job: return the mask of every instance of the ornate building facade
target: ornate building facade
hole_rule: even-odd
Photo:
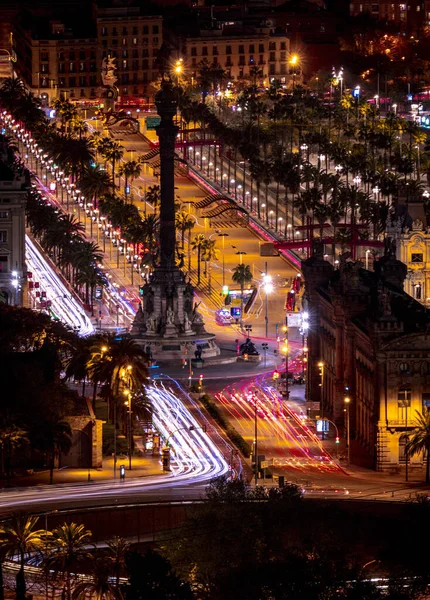
[[[20,306],[25,304],[27,297],[27,277],[25,259],[25,210],[27,187],[24,175],[17,173],[11,166],[5,149],[0,144],[0,291],[3,301],[9,304]]]
[[[308,400],[320,403],[320,415],[333,420],[344,432],[349,424],[351,461],[380,471],[397,472],[406,464],[405,445],[413,429],[416,412],[427,411],[430,404],[430,312],[402,290],[407,271],[406,266],[396,259],[394,246],[390,246],[375,265],[375,272],[364,270],[361,263],[343,257],[337,270],[325,260],[320,249],[302,264],[306,284],[305,295],[310,322],[308,339],[309,361]],[[409,458],[410,469],[422,469],[423,456]],[[322,379],[317,367],[321,361],[324,365]]]

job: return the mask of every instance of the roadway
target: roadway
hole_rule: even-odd
[[[200,498],[208,481],[229,471],[228,460],[233,449],[220,435],[217,428],[206,418],[199,407],[174,380],[154,381],[146,390],[153,407],[153,420],[155,427],[169,443],[171,448],[171,472],[162,472],[160,463],[160,474],[141,478],[134,478],[119,479],[96,483],[51,485],[3,490],[0,496],[0,514],[10,513],[18,510],[36,511],[89,506],[146,501],[163,501]]]

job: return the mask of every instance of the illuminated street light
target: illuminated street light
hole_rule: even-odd
[[[350,407],[349,409],[351,401],[349,397],[345,397],[344,399],[346,414],[346,428],[347,450],[347,464],[349,467],[350,463]]]
[[[268,336],[268,298],[269,294],[273,292],[273,287],[272,278],[267,272],[267,262],[266,265],[266,272],[263,276],[263,288],[265,292],[266,296],[265,317],[265,325],[266,339]]]

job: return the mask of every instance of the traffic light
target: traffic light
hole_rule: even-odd
[[[225,297],[226,296],[229,294],[229,289],[228,285],[224,285],[222,289],[222,293]]]
[[[273,380],[277,380],[278,379],[280,375],[278,371],[276,370],[275,370],[272,376]]]
[[[335,443],[338,444],[340,443],[339,437],[337,436],[336,435]]]
[[[142,297],[143,297],[143,293],[144,287],[143,285],[139,285],[139,296]]]

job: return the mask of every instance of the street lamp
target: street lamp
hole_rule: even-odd
[[[271,292],[273,292],[273,287],[272,278],[267,272],[267,262],[266,265],[266,272],[263,276],[263,288],[265,292],[266,296],[265,311],[265,327],[266,339],[268,336],[268,297]]]
[[[289,345],[287,337],[284,341],[284,345],[281,347],[281,351],[285,356],[285,378],[286,380],[285,395],[288,401],[289,393],[288,371],[289,353]]]
[[[411,392],[408,390],[403,390],[401,394],[405,396],[402,399],[398,400],[398,408],[405,408],[405,429],[406,433],[405,456],[405,481],[408,482],[408,453],[407,444],[409,439],[407,434],[408,420],[408,409],[411,405],[411,400],[408,396]]]
[[[183,59],[181,58],[182,59],[178,59],[175,63],[174,71],[177,79],[177,86],[179,86],[179,78],[183,71]]]
[[[297,74],[300,68],[299,64],[300,60],[298,54],[292,54],[289,59],[289,72],[293,77],[293,90],[295,89],[296,79]]]
[[[350,463],[350,409],[349,411],[350,405],[350,401],[351,401],[349,397],[345,397],[344,399],[346,415],[346,430],[347,452],[347,464],[349,467]]]
[[[225,285],[225,258],[224,254],[225,244],[225,237],[228,237],[229,233],[218,233],[218,237],[222,237],[222,282],[223,288]]]
[[[320,411],[321,419],[325,418],[324,417],[324,398],[323,394],[324,376],[324,362],[320,361],[318,364],[320,380],[319,386],[320,388]],[[324,431],[322,431],[322,440],[324,440]]]
[[[235,253],[237,254],[235,255],[239,255],[240,263],[241,264],[243,264],[243,255],[244,255],[248,254],[244,251],[239,251]]]
[[[262,343],[262,347],[264,356],[264,367],[266,367],[266,356],[268,348],[268,343]]]

